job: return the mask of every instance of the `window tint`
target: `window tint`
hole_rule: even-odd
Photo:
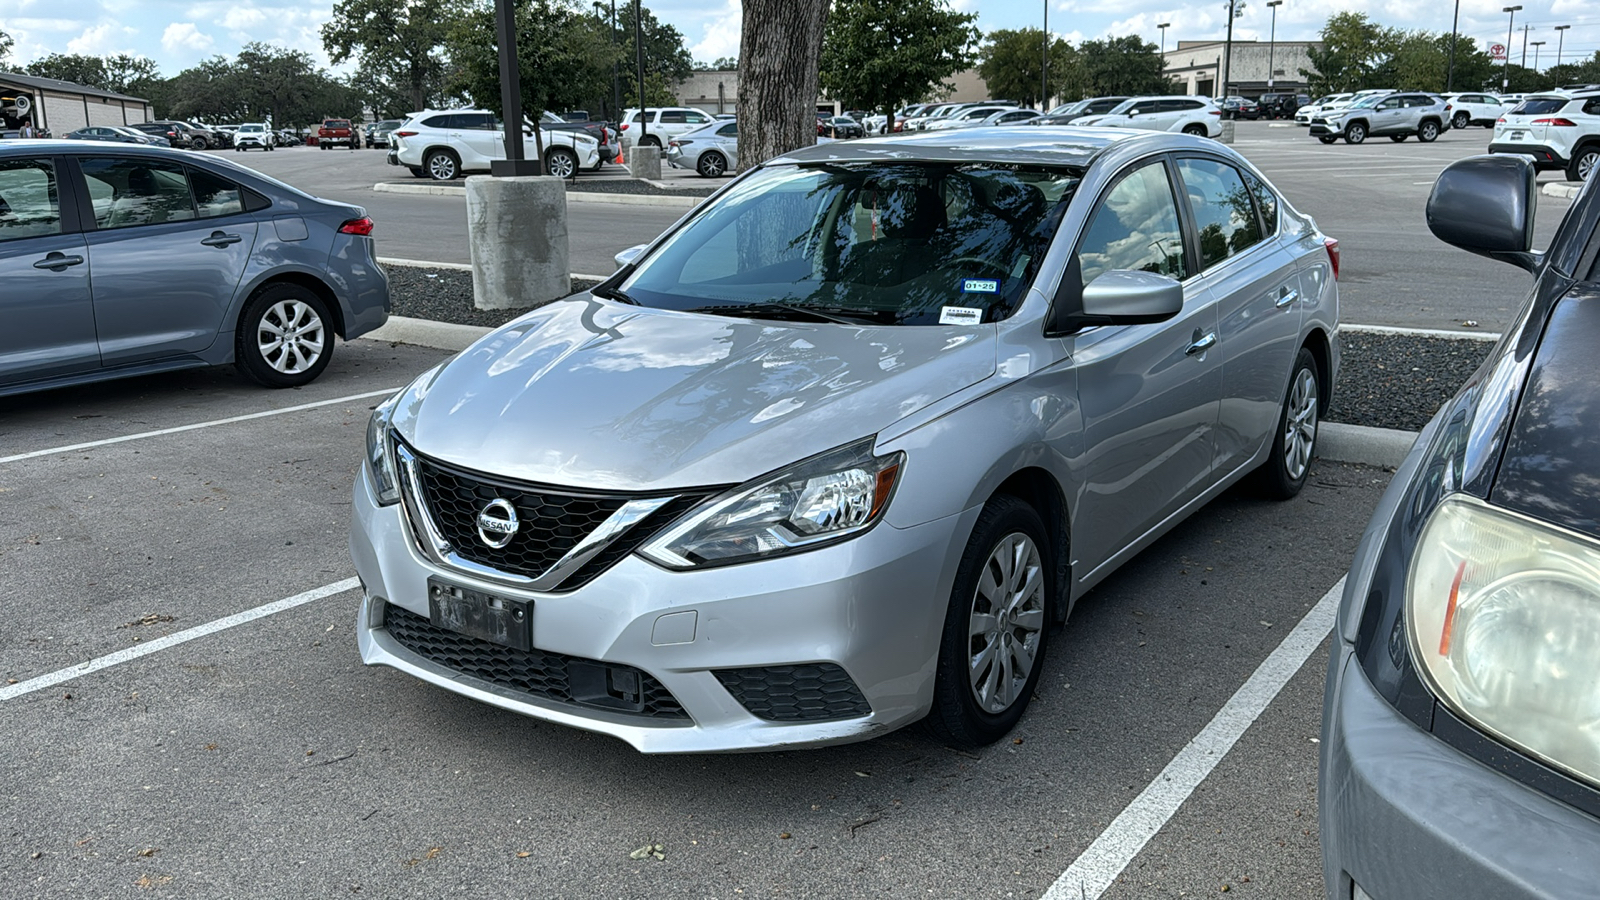
[[[711,121],[710,117],[700,113],[692,112],[684,113],[686,123],[695,124],[705,124]]]
[[[1512,114],[1521,115],[1543,115],[1558,112],[1567,102],[1566,98],[1550,97],[1525,98],[1516,108],[1512,110]]]
[[[1177,101],[1169,101],[1172,105],[1171,109],[1180,110],[1191,110],[1200,109],[1203,105],[1200,101],[1179,100]]]
[[[1587,100],[1582,108],[1583,113],[1589,115],[1600,115],[1600,97]]]
[[[738,133],[737,122],[732,122],[717,129],[716,133],[721,136],[732,137],[737,137]]]
[[[1163,164],[1157,162],[1144,165],[1127,175],[1107,194],[1093,214],[1078,251],[1084,286],[1109,270],[1135,270],[1167,275],[1181,280],[1187,277],[1183,243],[1169,177]]]
[[[660,115],[659,120],[661,124],[683,124],[687,122],[686,113],[682,111],[670,110],[663,110]]]
[[[458,117],[453,115],[437,115],[428,118],[422,121],[423,125],[430,128],[447,129],[458,127],[455,123]]]
[[[1279,206],[1277,197],[1265,183],[1255,176],[1247,172],[1244,177],[1251,193],[1254,197],[1264,225],[1264,236],[1270,236],[1276,234],[1278,230],[1279,216]]]
[[[83,157],[79,161],[88,186],[98,229],[108,229],[191,220],[196,217],[188,180],[180,165],[152,160]]]
[[[472,113],[470,114],[459,114],[455,117],[458,123],[455,127],[466,130],[496,130],[496,120],[493,115],[485,113]]]
[[[1246,190],[1238,170],[1227,164],[1211,160],[1188,158],[1178,160],[1178,167],[1199,239],[1202,270],[1244,251],[1261,240],[1260,226],[1249,194]]]
[[[199,217],[208,218],[238,214],[244,212],[244,202],[239,185],[203,170],[191,169],[191,182]]]
[[[58,234],[61,230],[57,182],[52,164],[47,160],[23,159],[0,159],[0,242],[30,237]]]

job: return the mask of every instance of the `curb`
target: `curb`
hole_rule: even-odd
[[[1329,462],[1352,463],[1394,469],[1401,464],[1419,434],[1415,432],[1329,422],[1321,422],[1317,438],[1316,457]],[[483,326],[471,326],[391,315],[385,325],[359,339],[414,345],[460,352],[493,329]]]
[[[699,205],[707,197],[680,197],[653,195],[638,195],[583,191],[569,191],[565,194],[569,203],[598,203],[622,205],[650,206],[692,209]],[[399,184],[383,182],[374,185],[372,189],[376,192],[403,194],[465,197],[465,188],[456,186],[425,184]]]
[[[432,261],[390,257],[375,257],[376,261],[381,265],[415,268],[439,269],[457,271],[470,272],[474,269],[471,264]],[[574,280],[597,281],[604,281],[612,276],[580,273],[570,273],[569,277]]]
[[[1575,199],[1582,190],[1584,184],[1580,182],[1549,182],[1541,186],[1541,193],[1548,196],[1567,199]]]
[[[1501,337],[1501,333],[1420,328],[1393,326],[1340,324],[1339,329],[1341,333],[1372,334],[1489,342],[1498,341]]]

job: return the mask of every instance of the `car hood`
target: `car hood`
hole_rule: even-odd
[[[608,490],[649,491],[740,482],[825,450],[877,433],[897,420],[995,374],[995,326],[862,326],[780,323],[632,307],[579,295],[541,308],[487,335],[454,359],[417,382],[398,403],[392,418],[399,437],[421,453],[466,467],[525,481]]]

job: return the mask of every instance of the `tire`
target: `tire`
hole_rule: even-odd
[[[651,135],[643,138],[640,143],[646,146],[652,146],[658,149],[662,146],[658,136]]]
[[[1196,124],[1192,124],[1184,127],[1181,131],[1185,134],[1203,137],[1207,135],[1207,130],[1204,125]]]
[[[1465,129],[1470,123],[1470,115],[1465,111],[1457,112],[1452,118],[1452,128],[1459,129]]]
[[[1389,138],[1392,142],[1398,143],[1403,142],[1410,136],[1408,135],[1401,134],[1397,135],[1390,135]]]
[[[1315,359],[1309,349],[1302,347],[1298,353],[1280,414],[1270,456],[1255,473],[1255,480],[1262,492],[1271,499],[1286,500],[1298,495],[1305,482],[1309,471],[1309,462],[1314,452],[1318,426],[1319,382],[1320,376]]]
[[[1367,136],[1367,128],[1365,124],[1360,122],[1347,124],[1344,135],[1344,139],[1347,144],[1360,144],[1364,142]]]
[[[727,161],[719,151],[711,150],[702,154],[697,163],[696,168],[701,177],[715,178],[726,174],[727,168]]]
[[[545,161],[545,170],[546,174],[566,179],[575,177],[581,165],[577,156],[570,148],[556,147],[547,151]]]
[[[329,149],[327,144],[319,141],[318,146],[320,150],[325,150]]]
[[[1594,177],[1600,170],[1600,145],[1590,144],[1580,148],[1575,152],[1566,172],[1567,180],[1572,181],[1582,182]]]
[[[209,148],[209,143],[204,137],[196,136],[190,140],[190,149],[196,151],[203,151]]]
[[[454,180],[460,173],[460,165],[459,160],[452,151],[435,149],[429,152],[424,160],[424,169],[432,179],[442,181]]]
[[[1428,120],[1421,123],[1418,130],[1417,135],[1419,141],[1425,143],[1430,143],[1436,140],[1440,133],[1440,124],[1432,120]]]
[[[243,148],[244,147],[236,146],[234,148],[236,152],[242,152]]]
[[[1009,732],[1023,715],[1042,673],[1055,587],[1055,566],[1043,523],[1035,509],[1019,498],[1002,494],[990,499],[979,516],[958,567],[942,635],[933,702],[926,727],[950,746],[969,749],[991,744]],[[1018,680],[1015,666],[1025,663],[1029,670]],[[1014,566],[1019,556],[1024,561],[1020,570]],[[974,645],[984,644],[974,655]]]
[[[267,152],[271,152],[276,149],[272,144],[268,143],[264,148]]]
[[[1317,136],[1320,142],[1326,145],[1330,145],[1336,142],[1336,138],[1333,136],[1322,135],[1324,136]]]
[[[312,291],[298,284],[278,283],[265,286],[245,305],[235,332],[235,363],[237,368],[254,381],[271,388],[297,387],[311,382],[327,367],[334,348],[333,322],[325,303]]]

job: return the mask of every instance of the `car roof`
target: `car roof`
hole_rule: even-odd
[[[772,162],[902,162],[907,160],[937,162],[998,162],[1086,168],[1110,146],[1136,141],[1158,144],[1178,136],[1165,133],[1122,129],[1101,129],[1072,126],[1041,127],[1031,126],[1004,126],[995,128],[921,132],[832,143],[798,149],[777,158]]]

